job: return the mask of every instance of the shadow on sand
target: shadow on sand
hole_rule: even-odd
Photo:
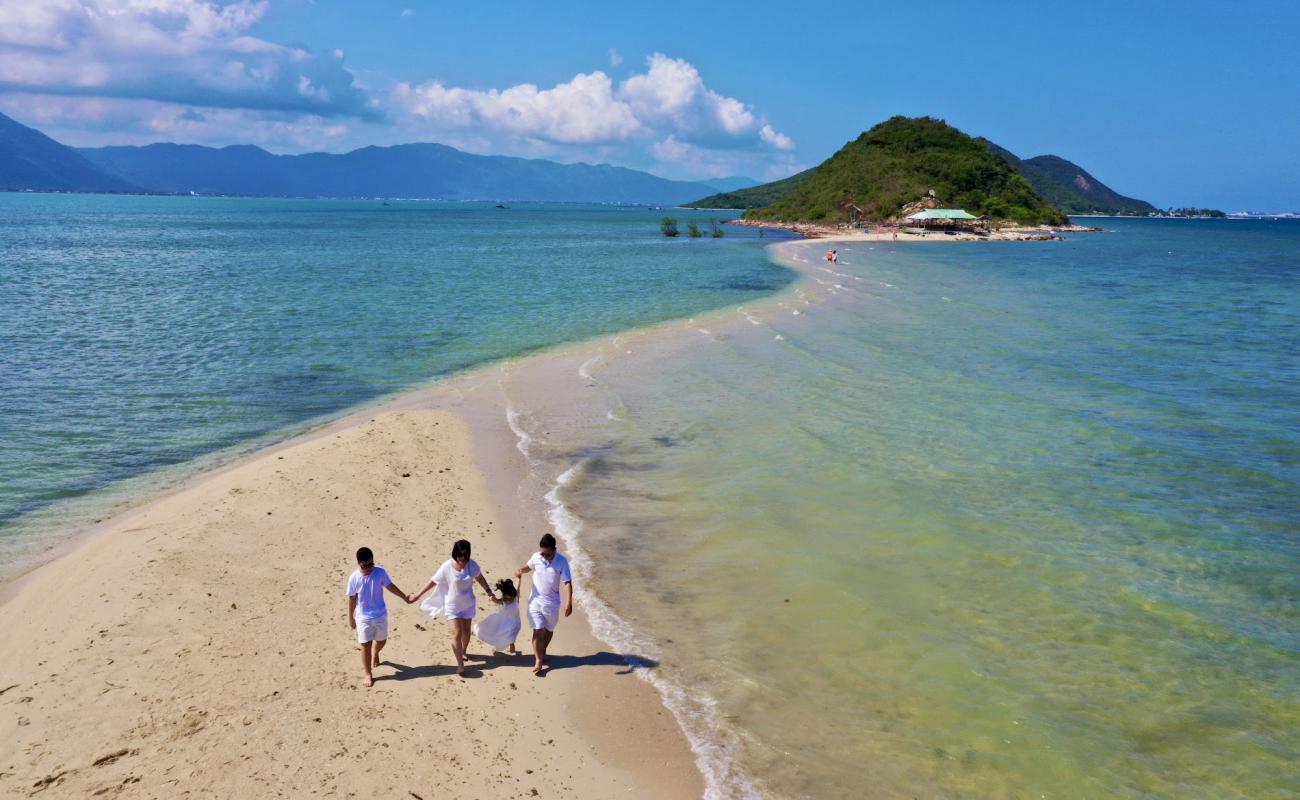
[[[644,657],[604,651],[584,656],[568,655],[549,655],[547,667],[538,676],[543,677],[550,671],[583,667],[622,667],[615,673],[621,675],[633,673],[638,670],[656,668],[659,662]],[[487,656],[472,654],[467,657],[465,679],[480,678],[486,671],[504,668],[517,668],[530,669],[534,658],[531,654],[522,652],[514,654],[496,652]],[[375,674],[375,681],[401,681],[456,675],[455,666],[443,664],[412,666],[383,659],[380,664],[396,671],[390,674]]]
[[[630,674],[638,670],[648,670],[659,666],[657,661],[643,657],[604,651],[585,656],[565,655],[549,655],[547,667],[543,673],[557,670],[595,666],[606,666],[623,667],[616,674]]]

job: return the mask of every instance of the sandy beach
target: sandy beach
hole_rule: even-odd
[[[501,507],[487,487],[467,422],[456,413],[410,408],[359,414],[189,482],[175,491],[119,515],[65,554],[7,587],[3,606],[17,628],[0,661],[0,702],[5,707],[0,786],[6,796],[203,796],[560,797],[699,797],[703,788],[684,737],[652,688],[591,637],[580,608],[560,625],[552,649],[552,669],[539,679],[531,674],[529,656],[496,654],[474,639],[468,677],[456,678],[445,624],[390,598],[390,639],[372,689],[363,688],[353,632],[347,627],[345,585],[357,546],[369,545],[403,591],[417,591],[461,536],[470,539],[489,580],[510,576],[529,554],[529,538],[501,534]]]
[[[981,235],[963,231],[948,232],[937,230],[918,232],[880,228],[875,230],[851,229],[841,225],[826,225],[811,223],[790,223],[743,219],[728,220],[726,224],[751,228],[791,231],[806,239],[852,242],[908,242],[941,241],[951,242],[964,241],[1033,241],[1054,239],[1057,232],[1071,233],[1098,232],[1100,228],[1079,225],[1030,227],[997,227]]]
[[[374,405],[306,434],[191,478],[164,494],[126,508],[62,548],[61,555],[0,589],[23,645],[0,655],[0,703],[8,709],[0,781],[7,794],[154,796],[199,793],[247,797],[363,794],[428,797],[453,788],[466,796],[700,797],[705,788],[688,741],[652,685],[636,678],[623,657],[592,636],[581,605],[556,633],[552,670],[539,680],[530,674],[531,656],[494,654],[474,639],[468,678],[456,677],[445,624],[390,596],[390,636],[373,689],[363,689],[353,632],[347,627],[345,585],[357,546],[369,545],[403,591],[418,591],[460,537],[470,539],[490,581],[511,576],[550,524],[509,429],[498,368],[490,366]],[[549,350],[545,367],[526,381],[530,393],[550,391],[537,375],[579,373],[581,364],[612,339],[602,337]],[[737,315],[729,308],[641,329],[641,336]],[[790,243],[773,251],[787,267],[807,273],[811,266],[789,254]],[[840,234],[829,241],[887,241],[887,234]]]

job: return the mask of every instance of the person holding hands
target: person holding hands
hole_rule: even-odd
[[[556,551],[556,540],[552,534],[546,532],[539,541],[539,549],[515,575],[521,582],[523,574],[532,573],[530,596],[528,606],[528,618],[533,631],[532,640],[535,658],[533,673],[540,675],[547,662],[547,649],[551,641],[562,610],[563,616],[570,616],[573,609],[573,587],[570,569],[567,559]],[[565,598],[561,607],[561,584],[565,589]]]
[[[408,597],[407,602],[416,602],[431,589],[436,590],[420,607],[433,618],[441,614],[448,620],[452,641],[452,650],[457,662],[457,674],[463,677],[465,673],[465,659],[471,631],[471,621],[476,612],[476,601],[472,585],[476,580],[493,601],[497,599],[477,563],[470,558],[471,546],[468,540],[457,540],[453,546],[450,559],[443,563],[424,587],[417,593]]]

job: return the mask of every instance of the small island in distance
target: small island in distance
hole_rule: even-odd
[[[1118,194],[1075,163],[1051,154],[1023,160],[987,139],[970,136],[938,119],[896,116],[866,131],[819,166],[778,181],[709,196],[687,204],[691,208],[744,209],[744,220],[831,225],[897,221],[905,208],[928,195],[992,220],[1025,225],[1068,225],[1067,214],[1109,216],[1222,217],[1224,212],[1213,209],[1158,209],[1148,202]]]

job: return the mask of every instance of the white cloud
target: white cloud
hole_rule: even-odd
[[[655,123],[654,127],[671,129],[676,136],[692,140],[711,140],[718,144],[720,140],[752,137],[757,132],[758,120],[748,106],[736,99],[723,96],[707,88],[697,69],[686,61],[655,53],[647,59],[648,72],[629,77],[620,87],[620,96],[632,107],[638,118]]]
[[[641,125],[629,108],[614,97],[611,79],[601,71],[578,75],[566,83],[544,90],[530,84],[522,84],[503,90],[478,91],[447,87],[436,81],[416,87],[403,83],[396,87],[392,98],[399,107],[435,129],[475,127],[488,131],[567,144],[581,144],[625,139],[640,133]]]
[[[760,136],[762,140],[778,150],[793,150],[795,145],[792,139],[784,134],[774,130],[771,125],[765,124],[760,130]]]
[[[692,63],[656,52],[647,58],[644,67],[619,82],[599,68],[544,88],[526,82],[502,88],[462,88],[437,80],[393,84],[381,73],[368,73],[365,83],[344,64],[345,53],[336,47],[313,53],[249,34],[267,12],[270,0],[0,0],[0,108],[64,141],[81,146],[174,140],[217,145],[248,142],[283,151],[349,148],[416,140],[439,141],[475,152],[615,163],[681,177],[782,171],[790,165],[794,143],[750,104],[710,88]],[[624,63],[616,48],[608,48],[610,66]],[[404,8],[402,17],[414,16],[415,8]],[[381,87],[373,96],[366,83]]]
[[[341,50],[318,55],[246,35],[246,31],[267,12],[267,0],[239,0],[225,3],[203,0],[0,0],[0,91],[75,96],[152,100],[210,107],[279,110],[328,116],[351,116],[374,119],[382,115],[343,63]]]
[[[295,152],[324,149],[350,149],[352,139],[358,132],[353,124],[319,116],[238,109],[210,108],[197,109],[153,100],[55,96],[23,93],[0,95],[0,111],[38,129],[63,143],[80,147],[111,145],[138,145],[167,141],[223,146],[232,143],[256,144],[276,152]],[[368,138],[377,134],[374,130],[359,132]]]
[[[721,149],[698,146],[679,140],[672,135],[652,144],[649,149],[656,162],[653,170],[667,177],[690,179],[702,179],[746,175],[762,180],[773,180],[786,177],[806,168],[789,154],[768,154],[757,159],[752,151],[732,148]]]
[[[391,95],[395,115],[407,114],[416,129],[438,134],[465,128],[558,144],[577,144],[645,142],[664,137],[691,144],[723,148],[765,146],[780,150],[792,150],[794,141],[777,131],[743,102],[708,89],[697,69],[685,61],[656,53],[647,59],[647,71],[630,76],[616,87],[604,71],[579,74],[547,90],[526,83],[504,89],[479,90],[449,87],[437,80],[417,85],[399,83]]]

